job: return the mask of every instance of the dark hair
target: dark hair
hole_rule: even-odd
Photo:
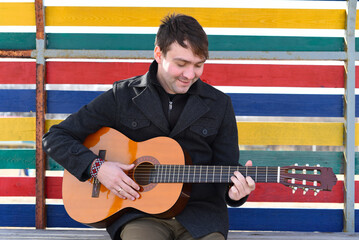
[[[195,55],[203,57],[207,59],[208,57],[208,40],[207,36],[202,27],[195,18],[187,15],[179,14],[171,14],[173,15],[168,15],[163,19],[161,20],[162,24],[160,25],[156,36],[155,45],[160,47],[161,50],[164,55],[168,52],[171,44],[176,42],[183,47],[186,48],[190,47]],[[190,46],[185,45],[186,40]]]

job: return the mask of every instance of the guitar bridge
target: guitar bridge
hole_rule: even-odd
[[[97,178],[94,178],[92,192],[92,197],[94,198],[98,198],[99,196],[101,184]],[[101,159],[105,159],[106,154],[106,150],[99,150],[99,156]]]

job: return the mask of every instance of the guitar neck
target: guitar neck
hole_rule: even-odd
[[[231,178],[235,171],[239,171],[243,176],[250,176],[254,181],[259,182],[269,182],[275,183],[279,182],[280,176],[280,167],[258,167],[236,166],[218,166],[196,165],[155,165],[151,172],[150,177],[150,181],[153,183],[232,183]]]

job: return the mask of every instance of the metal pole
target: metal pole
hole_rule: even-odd
[[[35,0],[36,22],[36,48],[38,53],[36,57],[36,215],[36,219],[35,224],[37,229],[45,229],[47,224],[46,223],[46,206],[45,185],[45,181],[46,159],[42,146],[42,137],[45,132],[46,93],[45,88],[45,72],[46,74],[44,53],[45,47],[44,18],[44,8],[42,0]]]
[[[347,14],[345,34],[346,53],[347,57],[345,61],[345,83],[344,106],[344,148],[345,146],[344,155],[345,168],[344,171],[344,231],[349,232],[355,232],[355,36],[356,12],[357,0],[347,0]]]

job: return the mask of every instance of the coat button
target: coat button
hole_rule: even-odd
[[[208,130],[207,129],[203,129],[202,132],[203,135],[207,135],[208,134]]]
[[[139,124],[135,121],[132,122],[132,127],[136,128],[138,125]]]

